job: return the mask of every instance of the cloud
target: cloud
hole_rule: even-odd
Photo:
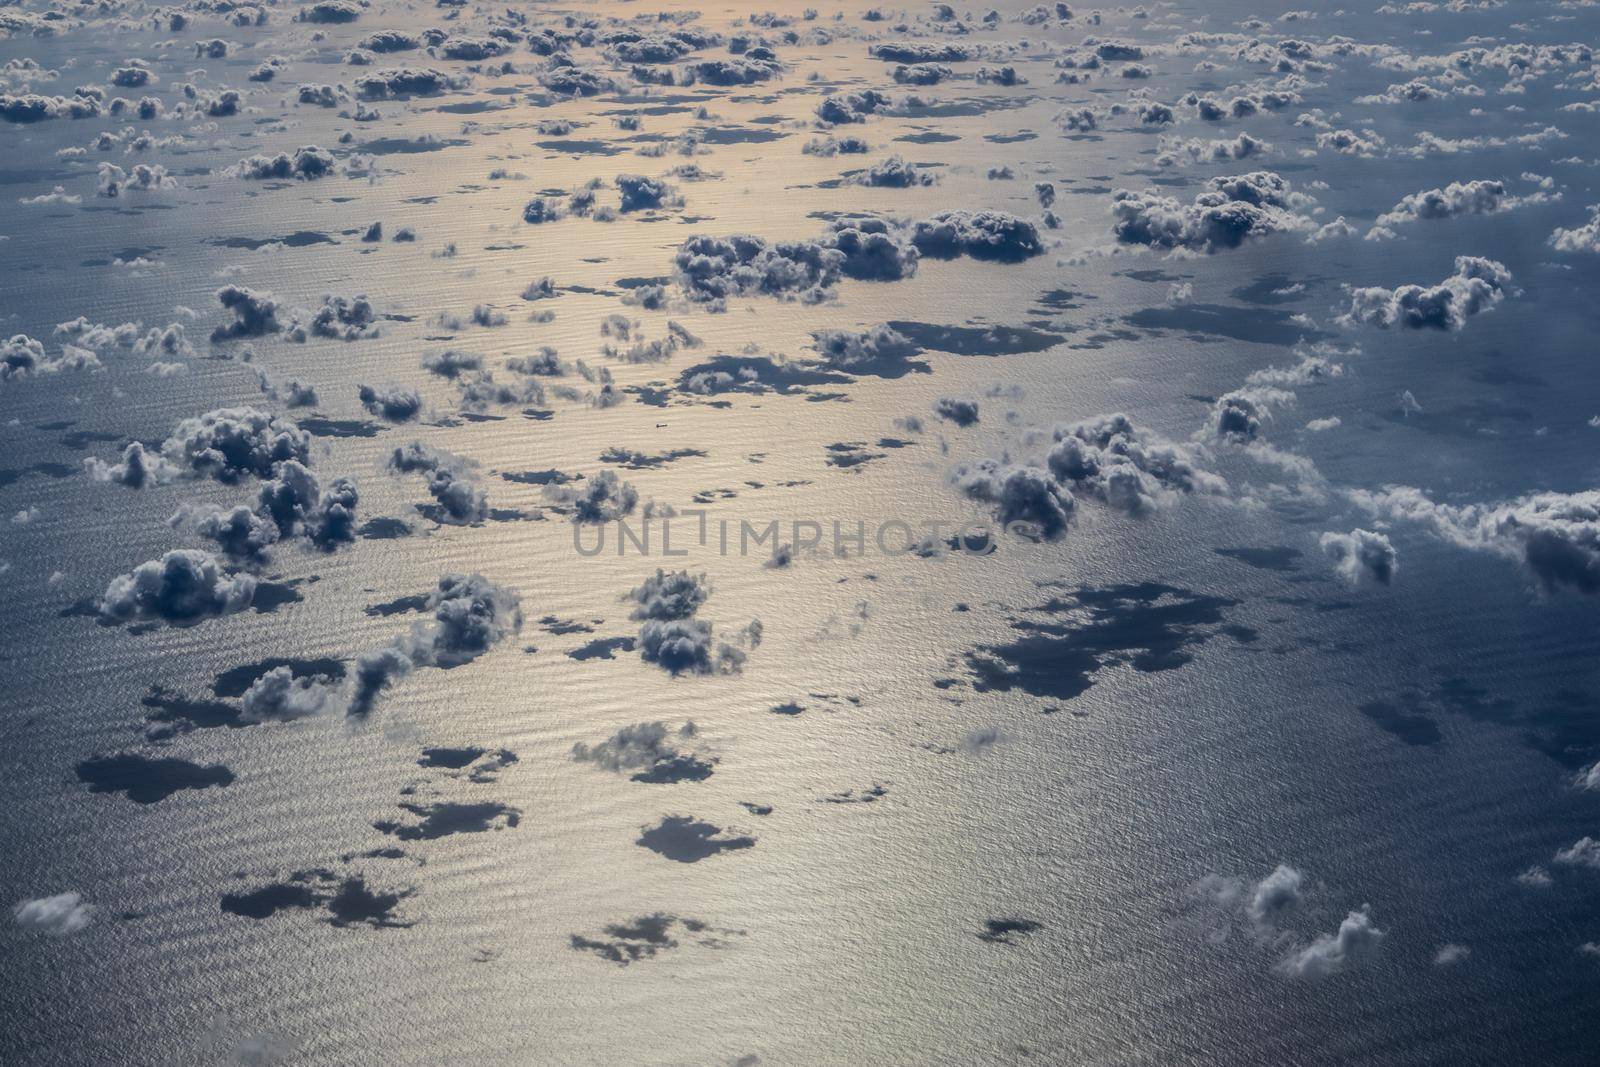
[[[1254,922],[1261,925],[1274,925],[1282,913],[1297,904],[1301,897],[1303,877],[1299,871],[1285,864],[1279,864],[1270,874],[1257,883],[1252,892],[1247,907],[1247,912]]]
[[[1272,150],[1273,145],[1242,132],[1230,140],[1183,139],[1163,137],[1158,146],[1158,153],[1154,160],[1156,166],[1172,166],[1181,163],[1228,162],[1253,158]]]
[[[695,618],[646,621],[640,630],[638,645],[642,660],[660,665],[675,675],[685,673],[736,673],[743,665],[745,653],[729,644],[714,642],[712,622]]]
[[[241,719],[248,722],[287,721],[314,716],[342,707],[340,689],[331,679],[321,675],[297,676],[291,666],[277,666],[256,679],[242,696]]]
[[[1421,523],[1445,541],[1470,550],[1489,552],[1522,564],[1548,593],[1567,587],[1588,594],[1600,593],[1600,489],[1574,493],[1540,492],[1502,503],[1456,505],[1436,503],[1419,489],[1390,485],[1376,491],[1349,490],[1350,500],[1377,516]]]
[[[869,45],[868,54],[881,61],[907,64],[965,62],[975,58],[972,49],[966,45],[954,43],[937,43],[921,41],[897,41]]]
[[[682,198],[676,198],[672,186],[660,179],[636,174],[624,174],[617,177],[615,182],[621,197],[620,210],[625,213],[669,206],[681,206]]]
[[[423,608],[434,616],[430,621],[414,623],[410,631],[357,658],[346,713],[361,716],[371,713],[380,694],[421,666],[456,667],[478,658],[524,625],[519,594],[478,574],[444,574]]]
[[[103,364],[94,353],[76,346],[64,345],[61,355],[52,357],[47,354],[42,342],[22,333],[0,341],[0,382],[18,381],[43,374],[52,374],[67,370],[96,370]]]
[[[1240,247],[1245,241],[1277,233],[1312,228],[1311,219],[1297,212],[1309,204],[1309,199],[1293,191],[1289,182],[1274,172],[1258,171],[1241,176],[1209,178],[1207,190],[1197,195],[1191,204],[1183,204],[1173,197],[1117,189],[1112,197],[1113,233],[1118,243],[1208,253]]]
[[[301,22],[321,24],[335,24],[355,22],[363,11],[365,5],[345,0],[318,0],[318,2],[302,7],[295,16],[296,20]]]
[[[772,79],[782,73],[783,67],[773,59],[748,56],[737,58],[718,58],[696,61],[680,67],[677,72],[677,82],[684,86],[700,83],[719,86],[749,85]]]
[[[998,518],[1003,525],[1022,524],[1031,525],[1044,539],[1053,539],[1063,534],[1077,505],[1071,492],[1054,481],[1047,472],[1035,467],[1017,465],[991,459],[983,459],[974,463],[959,465],[953,472],[953,481],[960,492],[973,499],[996,505]]]
[[[1125,414],[1117,413],[1055,427],[1050,435],[1054,443],[1045,460],[1052,475],[1075,493],[1099,501],[1115,509],[1133,515],[1147,514],[1181,493],[1221,494],[1227,487],[1221,478],[1203,469],[1201,456],[1192,448],[1171,441],[1136,424]]]
[[[571,505],[573,522],[597,524],[615,521],[632,513],[638,504],[638,493],[631,483],[622,480],[612,471],[606,470],[587,480],[580,486],[552,485],[546,487],[545,495],[554,501]]]
[[[310,463],[310,434],[270,413],[247,407],[217,409],[181,421],[162,445],[162,456],[177,468],[232,484],[249,475],[265,478],[271,476],[279,464],[292,460],[302,464]]]
[[[1512,196],[1502,181],[1478,179],[1465,182],[1453,182],[1444,187],[1425,190],[1407,195],[1393,207],[1377,218],[1368,239],[1377,239],[1394,235],[1387,228],[1418,220],[1440,220],[1472,215],[1494,214],[1508,211],[1525,204],[1545,202],[1553,198],[1551,194],[1537,192],[1526,197]]]
[[[1590,208],[1591,216],[1588,222],[1576,228],[1557,228],[1551,235],[1549,242],[1556,251],[1574,253],[1600,253],[1600,207]]]
[[[694,744],[699,735],[696,725],[690,721],[675,729],[660,721],[638,723],[623,727],[606,740],[597,744],[575,743],[571,751],[572,758],[619,774],[630,772],[632,781],[657,784],[684,781],[700,781],[710,776],[714,761],[696,752]]]
[[[94,918],[95,907],[83,902],[79,893],[68,892],[57,895],[21,901],[12,908],[13,920],[20,926],[41,931],[54,936],[66,936],[80,931],[90,925]]]
[[[936,177],[923,168],[907,163],[900,155],[894,155],[854,174],[851,179],[852,183],[873,187],[907,188],[936,184]]]
[[[295,180],[310,181],[326,176],[334,171],[337,162],[330,152],[313,145],[300,147],[291,152],[281,152],[271,156],[258,154],[241,160],[230,172],[233,176],[247,180]]]
[[[1387,933],[1373,924],[1367,909],[1364,905],[1360,910],[1350,911],[1335,933],[1321,935],[1309,945],[1289,956],[1281,965],[1281,969],[1292,976],[1312,979],[1326,977],[1341,972],[1350,964],[1374,952]]]
[[[441,509],[441,521],[465,524],[483,521],[488,515],[487,495],[472,476],[473,463],[469,460],[418,442],[412,442],[394,449],[389,460],[390,469],[400,473],[422,473],[426,475],[429,490]]]
[[[135,164],[129,172],[110,162],[101,162],[98,166],[97,196],[108,198],[117,198],[128,192],[149,192],[175,189],[177,185],[176,179],[169,175],[165,167],[158,165]]]
[[[159,453],[151,452],[139,441],[133,441],[124,450],[119,463],[111,464],[94,457],[84,459],[84,466],[90,477],[98,481],[110,482],[130,488],[137,489],[171,480],[180,470]]]
[[[1344,326],[1363,324],[1383,328],[1457,330],[1464,328],[1469,318],[1496,305],[1505,298],[1512,282],[1512,274],[1502,263],[1481,257],[1457,256],[1453,274],[1431,288],[1410,283],[1392,290],[1381,287],[1352,289],[1350,309],[1337,320]]]
[[[641,585],[630,591],[624,599],[635,604],[629,617],[636,620],[677,620],[693,616],[706,601],[710,592],[704,575],[691,575],[688,571],[668,572],[659,570]]]
[[[280,307],[274,295],[231,284],[218,289],[215,294],[224,309],[233,312],[234,320],[226,325],[217,327],[210,336],[213,342],[242,338],[265,336],[281,332],[286,326],[278,317]]]
[[[888,96],[875,90],[868,89],[854,92],[833,94],[825,97],[815,110],[820,122],[826,125],[848,124],[865,122],[867,116],[890,107],[891,101]]]
[[[99,117],[101,110],[98,100],[87,96],[55,97],[29,93],[20,95],[0,94],[0,120],[21,124],[30,124],[52,119],[63,118],[82,119]]]
[[[1319,542],[1324,552],[1334,564],[1336,570],[1353,584],[1369,581],[1385,585],[1390,584],[1398,569],[1396,551],[1387,535],[1357,528],[1346,534],[1326,532],[1321,535]]]
[[[932,258],[949,259],[964,255],[977,259],[1005,262],[1017,262],[1042,253],[1043,247],[1037,229],[1033,223],[1003,211],[986,211],[972,212],[957,210],[940,213],[915,223],[912,228],[912,242],[919,252]]]
[[[362,99],[375,100],[438,95],[448,90],[465,88],[469,81],[465,77],[451,76],[433,68],[418,68],[398,67],[364,73],[354,81],[356,88]],[[386,43],[399,43],[393,39],[386,39]]]
[[[979,406],[977,402],[968,398],[940,397],[935,402],[933,410],[937,416],[960,427],[968,427],[979,422]]]
[[[827,367],[840,370],[868,367],[872,365],[896,365],[921,351],[920,347],[898,331],[886,325],[880,325],[864,331],[825,329],[812,332],[813,346],[820,356],[818,362]]]
[[[405,422],[416,418],[421,412],[423,404],[420,394],[415,390],[396,385],[373,386],[364,384],[358,387],[358,397],[364,408],[373,414],[393,422]]]
[[[185,623],[245,610],[253,601],[257,586],[256,579],[249,575],[230,575],[210,552],[180,549],[167,552],[160,559],[143,562],[131,572],[114,578],[95,605],[102,619],[114,622],[148,619]]]
[[[377,317],[374,307],[365,295],[358,295],[353,298],[347,298],[333,294],[323,294],[321,305],[311,319],[310,328],[314,335],[326,338],[349,341],[377,336],[379,331],[376,321]]]

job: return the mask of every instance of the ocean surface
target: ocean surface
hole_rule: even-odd
[[[0,534],[0,905],[0,1029],[0,1064],[1582,1064],[1596,1060],[1600,939],[1600,373],[1596,372],[1600,17],[1589,3],[1152,4],[1142,7],[594,4],[21,2],[0,9]]]

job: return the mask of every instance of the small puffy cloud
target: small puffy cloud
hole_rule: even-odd
[[[979,420],[979,406],[977,401],[967,398],[939,397],[934,404],[934,412],[939,418],[951,422],[960,427],[966,427],[976,424]]]
[[[1387,933],[1371,921],[1367,907],[1349,912],[1334,933],[1321,935],[1310,944],[1292,954],[1281,963],[1281,970],[1292,976],[1311,979],[1327,977],[1339,973],[1355,962],[1373,953]]]
[[[338,687],[327,678],[319,676],[297,677],[290,666],[279,666],[267,672],[253,682],[243,695],[241,718],[249,722],[288,721],[315,716],[341,707],[341,695]]]
[[[374,386],[363,384],[358,387],[358,397],[364,408],[373,414],[392,422],[407,422],[417,417],[422,411],[423,403],[420,394],[415,390],[395,385]]]
[[[431,620],[414,624],[410,630],[385,645],[357,657],[346,713],[359,716],[371,713],[380,694],[421,666],[453,667],[468,663],[489,651],[502,640],[521,629],[523,621],[519,594],[478,574],[444,574],[424,607],[432,614]]]
[[[1526,204],[1548,201],[1553,195],[1540,191],[1525,197],[1513,196],[1502,181],[1476,179],[1465,182],[1453,182],[1445,186],[1409,194],[1388,211],[1378,217],[1368,239],[1393,236],[1391,227],[1419,220],[1440,220],[1472,215],[1484,215],[1505,212]]]
[[[65,936],[84,930],[93,920],[95,908],[83,901],[79,893],[67,892],[57,895],[21,901],[13,907],[12,914],[17,925],[56,936]]]
[[[118,463],[112,464],[94,457],[84,459],[84,465],[90,477],[98,481],[109,482],[136,489],[168,481],[180,473],[179,469],[158,452],[150,452],[141,442],[133,441],[125,448]]]
[[[488,516],[487,495],[473,477],[473,463],[469,460],[418,442],[412,442],[394,450],[389,459],[389,469],[399,473],[421,473],[426,476],[430,493],[438,504],[441,521],[463,524],[479,522]]]
[[[233,313],[233,321],[214,330],[211,337],[214,343],[234,339],[265,336],[281,332],[287,326],[279,317],[280,306],[273,294],[254,291],[246,287],[230,284],[218,289],[215,294],[224,309]]]
[[[1003,262],[1019,262],[1043,252],[1043,245],[1036,226],[1031,222],[1006,212],[993,210],[974,212],[955,210],[940,213],[914,223],[911,232],[912,243],[921,254],[938,259],[951,259],[961,256]]]
[[[131,572],[114,578],[96,604],[100,616],[107,621],[118,622],[146,619],[185,623],[244,610],[253,602],[257,582],[250,574],[230,575],[210,552],[180,549],[168,552],[158,559],[142,563]]]
[[[1453,274],[1435,285],[1427,287],[1411,284],[1392,289],[1373,287],[1352,289],[1350,309],[1338,320],[1344,326],[1363,324],[1381,328],[1460,330],[1470,317],[1496,306],[1511,290],[1512,274],[1502,263],[1481,257],[1457,256]]]
[[[1274,924],[1281,914],[1298,903],[1301,897],[1303,877],[1298,870],[1285,864],[1280,864],[1256,885],[1250,894],[1247,910],[1252,920],[1258,924]]]
[[[1556,251],[1571,253],[1600,253],[1600,207],[1590,208],[1591,216],[1588,222],[1580,226],[1572,228],[1557,228],[1550,237],[1549,242]]]
[[[1397,553],[1389,538],[1384,534],[1358,528],[1346,533],[1326,532],[1321,535],[1319,543],[1337,571],[1353,585],[1368,581],[1385,585],[1391,584],[1398,569]]]
[[[333,173],[337,162],[331,153],[317,146],[302,146],[292,152],[280,152],[274,155],[257,155],[245,158],[229,171],[233,176],[247,180],[295,180],[308,181],[318,179]]]
[[[376,100],[438,95],[448,90],[464,88],[467,83],[467,78],[448,75],[436,69],[398,67],[364,73],[354,81],[357,91],[364,100]],[[399,38],[386,38],[384,43],[399,44]]]
[[[634,604],[629,617],[636,620],[671,620],[688,618],[694,615],[710,596],[704,575],[692,575],[688,571],[668,572],[659,569],[655,574],[630,592],[624,599]]]
[[[546,486],[546,494],[551,500],[571,506],[573,521],[577,523],[605,523],[620,519],[632,513],[638,504],[638,493],[631,483],[621,480],[614,471],[606,470],[576,486]]]

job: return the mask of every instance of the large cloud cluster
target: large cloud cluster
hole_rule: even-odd
[[[733,296],[765,295],[814,303],[829,299],[836,284],[844,278],[891,282],[915,275],[920,256],[943,259],[965,257],[1013,263],[1040,253],[1044,248],[1034,223],[1005,212],[952,210],[907,224],[874,217],[834,221],[820,237],[804,241],[773,242],[749,234],[724,237],[697,235],[682,243],[674,260],[677,279],[688,299],[720,309]]]
[[[1343,325],[1365,324],[1382,328],[1457,330],[1463,329],[1469,318],[1500,303],[1511,289],[1512,274],[1502,263],[1481,257],[1457,256],[1453,274],[1435,285],[1427,287],[1411,284],[1395,288],[1369,287],[1352,289],[1350,309],[1339,319]]]
[[[1127,415],[1119,413],[1055,427],[1051,434],[1053,443],[1045,462],[1054,478],[1078,495],[1097,500],[1117,510],[1136,515],[1147,514],[1181,493],[1217,494],[1226,489],[1223,480],[1202,467],[1202,458],[1191,447],[1171,441],[1134,423]]]
[[[842,276],[893,281],[915,272],[917,253],[889,223],[874,219],[834,223],[823,237],[805,241],[768,242],[751,234],[722,237],[698,235],[686,240],[676,253],[674,264],[678,281],[689,299],[716,307],[735,296],[766,295],[812,303],[826,300]]]
[[[63,118],[82,119],[99,117],[102,111],[99,100],[92,96],[76,95],[69,97],[40,95],[31,93],[17,95],[0,93],[0,119],[17,124],[30,124],[52,119]]]
[[[953,483],[966,496],[995,506],[998,522],[1026,536],[1054,539],[1064,533],[1076,510],[1080,496],[1133,516],[1147,515],[1184,494],[1221,494],[1227,487],[1221,478],[1203,468],[1203,455],[1193,447],[1173,442],[1118,413],[1055,426],[1049,434],[1050,447],[1041,460],[1027,463],[989,459],[958,465],[952,472]]]
[[[1457,505],[1437,503],[1418,488],[1391,486],[1378,490],[1351,490],[1349,495],[1357,505],[1381,517],[1419,522],[1448,542],[1469,549],[1489,552],[1520,562],[1546,592],[1568,587],[1587,594],[1600,594],[1600,489],[1574,493],[1540,492],[1502,503]]]
[[[292,461],[302,464],[309,463],[310,434],[266,412],[247,407],[217,409],[181,421],[162,446],[162,456],[178,468],[232,483],[251,475],[262,478],[272,477],[279,464]]]
[[[358,495],[355,485],[346,478],[335,479],[325,490],[313,472],[296,460],[279,463],[273,478],[262,483],[255,508],[243,505],[227,509],[214,505],[186,505],[170,520],[173,526],[189,526],[199,534],[216,542],[227,555],[242,559],[261,558],[273,544],[296,535],[327,552],[354,540]]]
[[[1207,189],[1186,205],[1172,197],[1117,189],[1112,196],[1113,233],[1118,243],[1208,253],[1236,248],[1248,240],[1280,232],[1307,229],[1312,222],[1299,211],[1310,202],[1304,196],[1293,192],[1289,182],[1274,172],[1258,171],[1243,175],[1209,179]]]

